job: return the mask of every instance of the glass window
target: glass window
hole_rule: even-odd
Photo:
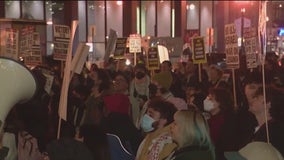
[[[51,55],[53,52],[53,24],[62,24],[63,20],[64,3],[62,2],[45,1],[45,10],[47,26],[46,27],[47,30],[46,31],[47,35],[46,44],[47,55]]]
[[[23,1],[22,4],[22,18],[27,19],[44,20],[44,16],[43,11],[44,13],[43,7],[43,3],[45,2],[41,1]]]
[[[20,18],[20,2],[18,1],[5,1],[5,18]]]
[[[102,59],[104,54],[105,54],[105,2],[103,1],[88,1],[88,18],[87,22],[88,28],[88,40],[89,42],[93,42],[93,48],[94,50],[93,55],[95,59]],[[92,35],[92,31],[93,29],[93,33]]]
[[[157,36],[160,37],[166,37],[171,36],[171,1],[159,1],[157,4],[157,28],[158,26],[157,32],[158,30]]]
[[[141,35],[143,36],[147,35],[148,36],[155,36],[155,16],[156,18],[155,9],[155,1],[142,1],[141,4]]]
[[[88,30],[88,28],[86,28],[86,1],[78,1],[78,24],[79,22],[78,26],[79,34],[78,33],[79,38],[79,42],[86,42],[86,33]]]
[[[107,7],[107,32],[109,35],[109,30],[112,29],[116,31],[118,35],[118,37],[122,37],[122,30],[123,22],[122,17],[123,19],[122,10],[122,1],[107,1],[106,5]]]
[[[199,1],[188,1],[187,4],[186,8],[187,10],[187,29],[199,29],[199,9],[200,9],[199,5]]]

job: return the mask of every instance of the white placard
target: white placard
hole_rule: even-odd
[[[141,52],[141,37],[137,34],[132,34],[131,36],[130,34],[129,41],[129,52],[132,53],[137,53]]]

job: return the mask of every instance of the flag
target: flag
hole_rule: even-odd
[[[265,54],[266,50],[266,26],[267,10],[267,1],[260,1],[259,4],[260,4],[259,7],[259,22],[258,29],[259,45],[260,43],[259,48],[260,53]]]
[[[71,77],[71,69],[72,53],[72,49],[75,32],[78,24],[78,21],[73,21],[72,23],[71,38],[69,43],[67,55],[65,64],[63,81],[62,85],[60,98],[59,103],[59,108],[58,110],[59,118],[65,120],[66,122],[67,118],[67,101],[69,85]]]

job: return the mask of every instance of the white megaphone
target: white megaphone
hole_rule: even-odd
[[[0,57],[0,120],[2,121],[2,125],[0,127],[0,131],[1,131],[7,115],[12,108],[15,104],[25,102],[32,98],[36,91],[36,81],[33,75],[28,68],[16,61],[8,58]]]

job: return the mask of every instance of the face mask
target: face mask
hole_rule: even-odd
[[[214,110],[214,102],[213,104],[212,100],[210,100],[207,98],[203,101],[204,105],[204,110],[208,112],[210,112],[213,108]]]
[[[145,75],[145,73],[141,72],[137,72],[135,75],[136,78],[138,79],[142,79]]]
[[[154,122],[156,121],[147,114],[145,114],[142,119],[141,125],[141,129],[142,128],[144,132],[149,132],[154,130],[154,128],[152,126],[153,122]]]

